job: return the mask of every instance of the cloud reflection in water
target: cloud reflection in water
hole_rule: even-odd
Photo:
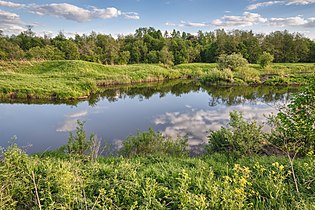
[[[243,113],[245,119],[253,119],[259,122],[266,122],[266,116],[272,113],[276,113],[276,109],[264,103],[260,103],[253,107],[249,104],[245,103],[245,104],[233,106],[220,106],[212,107],[208,110],[202,109],[196,109],[190,106],[191,105],[186,105],[187,110],[182,112],[167,112],[154,118],[154,124],[162,127],[162,132],[166,135],[175,138],[178,136],[188,135],[189,140],[188,142],[190,146],[195,146],[201,144],[207,143],[207,136],[210,130],[217,130],[221,128],[221,126],[227,126],[229,121],[229,113],[235,110]],[[268,128],[263,128],[266,130]]]

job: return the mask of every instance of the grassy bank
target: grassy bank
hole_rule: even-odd
[[[0,98],[9,98],[50,99],[56,99],[60,100],[85,98],[96,92],[100,91],[100,86],[105,86],[121,84],[130,84],[146,82],[159,81],[168,79],[187,78],[194,78],[201,79],[209,84],[234,84],[238,85],[255,84],[278,85],[287,85],[304,83],[315,70],[315,64],[274,64],[267,68],[262,70],[258,65],[250,65],[250,69],[244,69],[237,72],[227,71],[221,71],[216,69],[216,64],[207,64],[199,63],[178,65],[171,68],[167,68],[160,65],[148,64],[117,66],[109,66],[81,61],[56,61],[34,62],[2,62],[0,64]]]
[[[43,209],[315,209],[315,184],[313,180],[315,171],[315,160],[313,155],[303,159],[295,160],[295,171],[297,175],[300,193],[296,192],[290,170],[290,166],[285,158],[279,157],[256,156],[249,158],[231,159],[224,155],[216,154],[209,156],[192,158],[188,157],[156,156],[125,158],[120,157],[98,158],[95,162],[83,157],[78,157],[48,153],[40,155],[28,156],[19,149],[14,147],[6,151],[0,165],[0,206],[4,209],[39,209],[39,205]]]
[[[0,93],[2,97],[31,98],[65,99],[85,97],[98,90],[98,86],[135,83],[155,81],[179,78],[183,76],[179,71],[165,68],[158,65],[147,65],[143,64],[139,65],[117,66],[109,66],[81,61],[49,61],[45,62],[0,62]]]

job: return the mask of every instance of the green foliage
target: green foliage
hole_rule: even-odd
[[[220,55],[218,59],[218,65],[219,69],[223,70],[224,69],[228,68],[232,70],[232,71],[236,71],[238,69],[236,68],[245,67],[248,65],[248,61],[244,58],[243,58],[242,54],[233,53],[229,55],[224,54]]]
[[[262,146],[265,139],[264,134],[261,126],[257,125],[256,121],[249,122],[245,121],[240,113],[236,112],[230,112],[230,120],[229,124],[232,128],[226,128],[222,127],[219,131],[212,131],[208,137],[209,141],[209,145],[207,147],[208,153],[218,152],[222,152],[231,153],[242,156],[251,155],[261,152]]]
[[[65,55],[58,49],[52,46],[46,46],[43,48],[41,48],[37,46],[38,47],[31,48],[28,52],[29,55],[31,59],[40,60],[61,60],[63,59]]]
[[[300,151],[303,155],[310,151],[314,151],[315,147],[315,84],[312,82],[302,90],[301,93],[295,95],[287,106],[282,108],[275,118],[271,118],[271,123],[273,126],[273,131],[271,134],[271,139],[272,143],[285,149],[294,152]]]
[[[123,65],[125,65],[129,63],[130,57],[130,52],[128,51],[124,51],[120,53],[119,60],[118,64]]]
[[[171,66],[185,63],[216,62],[222,54],[230,55],[234,53],[240,55],[251,63],[259,63],[260,57],[264,57],[265,52],[273,56],[276,63],[285,62],[314,62],[314,41],[304,37],[300,33],[292,34],[287,31],[277,31],[267,35],[255,34],[251,31],[247,31],[235,30],[227,32],[223,29],[214,31],[204,32],[200,31],[195,35],[189,33],[173,30],[170,34],[167,30],[163,36],[161,31],[151,27],[149,28],[139,28],[132,34],[125,36],[120,36],[116,39],[110,35],[102,34],[96,34],[94,31],[89,34],[77,35],[73,38],[67,38],[61,31],[56,37],[38,37],[30,28],[17,35],[6,36],[0,33],[0,60],[12,60],[29,59],[32,53],[35,59],[42,59],[38,51],[45,51],[45,47],[54,47],[59,49],[62,53],[61,59],[72,60],[78,59],[91,62],[95,62],[109,65],[122,64],[156,63],[157,57],[164,56],[159,61],[165,65]],[[168,49],[169,55],[164,50]]]
[[[156,133],[152,128],[147,132],[142,132],[142,133],[138,131],[135,136],[131,135],[127,137],[127,139],[123,141],[122,146],[120,150],[120,154],[124,156],[131,157],[135,156],[158,155],[167,155],[178,156],[183,155],[187,153],[187,139],[183,137],[178,137],[177,139],[173,139],[168,137],[165,137],[159,132]]]
[[[235,77],[240,79],[247,83],[260,83],[260,73],[256,70],[247,66],[243,66],[245,67],[238,67],[235,73]]]
[[[203,81],[212,83],[221,82],[230,83],[234,81],[233,77],[233,73],[230,69],[226,69],[220,70],[216,68],[215,68],[210,71],[203,77]]]
[[[78,120],[75,134],[74,134],[70,132],[69,135],[68,142],[66,146],[66,152],[70,154],[81,155],[83,155],[90,147],[95,136],[94,134],[91,134],[89,139],[86,139],[86,131],[84,130],[84,126],[85,122],[82,122]]]
[[[190,158],[189,157],[157,156],[127,158],[115,157],[100,158],[95,162],[88,162],[83,158],[68,156],[62,157],[42,154],[34,156],[29,156],[14,145],[3,151],[0,167],[0,206],[4,209],[135,209],[293,209],[315,209],[314,178],[314,158],[312,154],[304,159],[297,160],[296,165],[297,172],[305,175],[298,182],[302,186],[300,196],[292,191],[292,182],[288,166],[283,164],[285,158],[279,157],[253,156],[249,158],[228,161],[225,156],[216,154],[211,156]]]
[[[267,52],[263,52],[263,54],[259,57],[258,61],[259,65],[263,68],[265,68],[270,65],[273,62],[274,58],[272,54],[271,56],[271,54]]]
[[[163,64],[167,66],[173,66],[174,64],[173,62],[174,58],[173,56],[169,51],[167,47],[163,47],[159,54],[159,61]]]

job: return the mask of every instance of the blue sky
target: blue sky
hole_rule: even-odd
[[[291,32],[298,32],[303,34],[308,37],[315,39],[315,0],[200,0],[10,0],[0,0],[0,29],[9,34],[18,33],[26,29],[26,25],[33,25],[33,31],[41,35],[46,34],[56,35],[59,31],[63,31],[66,35],[70,36],[76,33],[80,34],[93,32],[104,33],[113,35],[133,33],[138,27],[147,27],[151,26],[163,30],[170,30],[175,29],[192,33],[195,33],[200,30],[205,31],[212,31],[219,28],[223,28],[227,30],[239,29],[246,30],[252,30],[257,33],[268,33],[272,31],[288,29]]]

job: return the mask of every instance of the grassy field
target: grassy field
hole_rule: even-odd
[[[43,209],[315,209],[315,183],[313,179],[315,171],[315,157],[311,156],[296,160],[295,167],[300,192],[296,193],[288,161],[283,157],[254,156],[249,158],[234,159],[220,154],[214,154],[210,156],[196,157],[149,156],[128,158],[118,157],[98,158],[95,162],[85,158],[51,153],[29,156],[14,146],[6,151],[0,165],[0,209],[39,209],[39,205]]]
[[[193,78],[202,79],[212,84],[219,82],[242,84],[260,84],[275,85],[279,84],[286,85],[304,83],[310,73],[315,71],[315,64],[274,64],[267,69],[261,70],[258,65],[250,65],[250,70],[246,69],[239,72],[223,72],[216,69],[216,64],[205,64],[201,63],[187,64],[183,64],[169,68],[160,65],[148,64],[144,64],[120,66],[109,66],[81,61],[56,61],[34,62],[27,61],[4,62],[0,62],[0,98],[10,98],[49,99],[56,99],[61,100],[86,98],[92,93],[98,92],[100,86],[104,86],[122,84],[128,84],[157,81],[169,79],[186,78]]]

